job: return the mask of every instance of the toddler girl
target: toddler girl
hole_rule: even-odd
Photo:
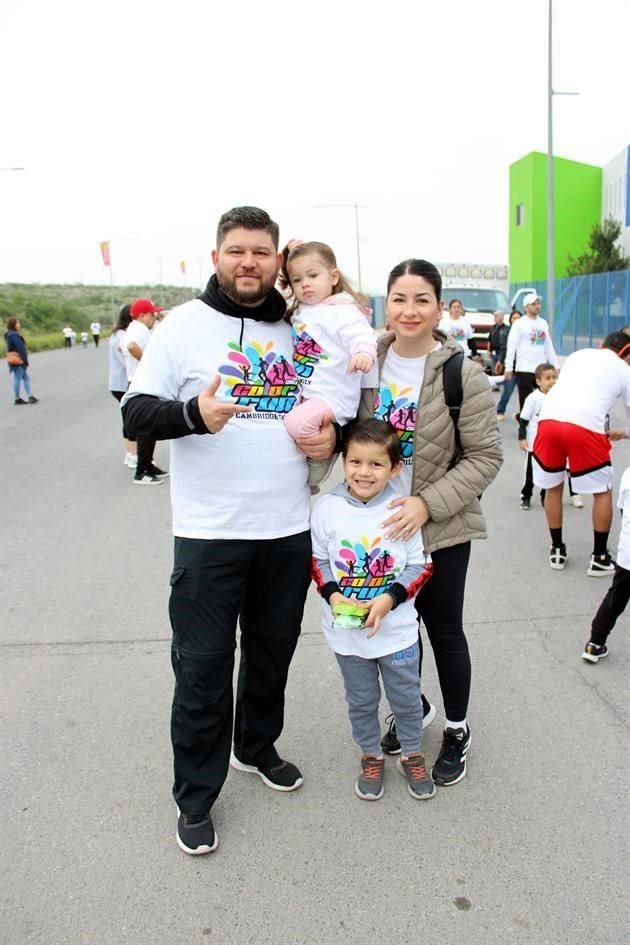
[[[324,243],[291,241],[285,248],[281,284],[292,291],[295,300],[288,310],[294,333],[294,367],[302,389],[302,400],[285,418],[286,429],[294,439],[316,435],[328,419],[343,426],[357,415],[361,389],[361,376],[371,369],[376,359],[376,343],[364,299],[353,290],[339,269],[332,249]],[[314,486],[325,479],[335,459],[320,462],[310,461],[309,483]]]

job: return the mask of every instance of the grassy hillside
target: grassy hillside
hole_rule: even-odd
[[[0,322],[3,328],[0,334],[0,352],[4,355],[3,337],[7,319],[12,316],[19,317],[29,351],[45,350],[63,345],[62,328],[67,323],[78,332],[89,329],[90,322],[98,320],[106,334],[112,323],[110,286],[102,286],[75,284],[71,285],[19,284],[0,284]],[[117,317],[120,306],[139,297],[147,297],[166,309],[173,307],[198,294],[199,290],[172,286],[114,286],[115,313]]]

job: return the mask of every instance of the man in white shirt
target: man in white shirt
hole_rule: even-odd
[[[162,310],[149,299],[141,298],[133,302],[130,309],[131,321],[125,332],[124,340],[122,345],[128,381],[132,381],[151,337],[151,330],[155,322],[156,314]],[[133,482],[142,485],[160,485],[168,474],[153,463],[153,458],[156,442],[155,437],[141,434],[137,437],[137,461]]]
[[[99,322],[95,320],[91,323],[90,328],[95,346],[98,349],[99,343],[101,330],[101,326]]]
[[[175,679],[171,726],[175,776],[173,792],[178,808],[177,843],[184,852],[195,855],[211,853],[219,843],[209,814],[227,776],[228,766],[259,776],[268,787],[281,792],[293,791],[303,783],[299,768],[281,758],[275,746],[284,724],[284,693],[290,664],[299,635],[305,598],[310,581],[311,542],[309,528],[310,500],[305,456],[287,433],[283,418],[296,403],[300,390],[293,364],[293,342],[284,299],[274,287],[282,259],[278,252],[279,228],[263,209],[239,206],[221,216],[213,258],[215,272],[201,296],[173,309],[149,345],[122,405],[129,432],[171,440],[171,493],[175,547],[169,610],[173,632],[172,663]],[[240,665],[234,714],[232,683],[237,619],[241,630]]]
[[[540,315],[542,299],[535,293],[529,293],[524,299],[525,316],[516,320],[510,329],[507,342],[507,349],[505,365],[505,380],[509,382],[514,372],[519,396],[519,411],[523,406],[526,397],[536,389],[535,370],[539,363],[548,362],[558,369],[559,364],[551,338],[548,323]]]
[[[540,411],[538,429],[533,448],[533,478],[536,486],[547,490],[544,508],[551,536],[550,567],[555,570],[564,570],[568,553],[562,537],[562,493],[567,463],[576,493],[593,495],[593,516],[594,546],[587,574],[593,577],[611,575],[614,571],[614,564],[608,551],[607,542],[612,520],[612,476],[610,439],[620,439],[620,433],[607,430],[608,416],[614,403],[621,397],[626,407],[626,433],[630,435],[630,340],[624,332],[614,332],[608,335],[599,349],[581,349],[568,356],[556,383],[547,394]]]

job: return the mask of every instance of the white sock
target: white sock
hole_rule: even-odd
[[[462,728],[466,731],[468,730],[467,721],[466,717],[461,721],[452,721],[448,719],[445,719],[445,728],[456,729]]]

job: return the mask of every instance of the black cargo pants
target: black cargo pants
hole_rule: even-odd
[[[310,580],[311,544],[310,531],[287,537],[269,540],[207,540],[175,538],[174,567],[172,572],[169,611],[173,634],[171,655],[175,681],[171,720],[171,733],[174,756],[174,798],[184,813],[207,813],[218,796],[227,775],[234,723],[234,752],[243,763],[266,767],[274,766],[279,760],[274,744],[282,732],[284,717],[284,695],[289,666],[299,637],[305,599]],[[241,652],[234,714],[233,674],[237,619],[241,629]]]

